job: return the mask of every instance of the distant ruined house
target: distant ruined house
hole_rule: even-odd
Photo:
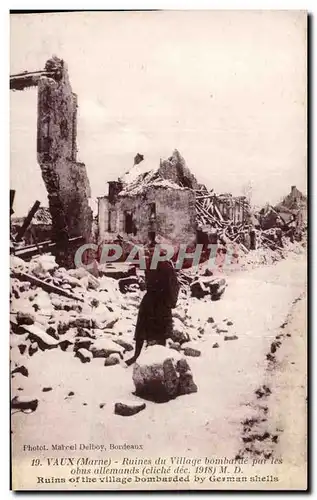
[[[283,218],[287,217],[287,213],[291,213],[294,214],[299,225],[307,225],[307,196],[298,190],[296,186],[291,186],[291,190],[289,194],[275,207],[281,217]]]
[[[52,224],[52,218],[49,209],[46,207],[39,207],[25,233],[23,237],[24,242],[28,245],[32,245],[41,242],[51,240]],[[17,232],[23,224],[25,217],[12,217],[11,220],[12,233],[16,234]]]
[[[261,210],[260,214],[261,216],[261,225],[263,229],[274,227],[281,223],[286,227],[292,224],[299,226],[305,226],[307,223],[307,197],[296,188],[296,186],[291,186],[291,191],[282,201],[273,207],[269,205]]]

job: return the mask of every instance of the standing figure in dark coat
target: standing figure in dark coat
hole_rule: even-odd
[[[151,259],[145,272],[146,292],[141,302],[136,325],[135,338],[136,343],[134,356],[125,362],[128,366],[135,362],[140,354],[145,341],[149,344],[157,344],[165,346],[167,338],[171,336],[173,327],[172,316],[172,309],[176,307],[180,287],[177,278],[173,263],[169,261],[158,262],[157,268],[152,270],[150,267]]]

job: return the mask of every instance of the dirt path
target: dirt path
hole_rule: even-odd
[[[272,342],[266,357],[266,370],[263,376],[263,382],[250,400],[250,406],[254,411],[253,418],[245,419],[242,424],[242,437],[243,445],[238,456],[253,458],[262,458],[269,462],[273,457],[283,461],[282,473],[279,479],[293,489],[304,489],[307,484],[306,480],[307,452],[307,355],[306,315],[307,303],[306,295],[302,294],[293,303],[289,313]]]

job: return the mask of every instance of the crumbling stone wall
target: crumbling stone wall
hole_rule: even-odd
[[[38,161],[42,171],[42,176],[48,193],[49,207],[52,217],[52,238],[57,244],[57,258],[62,265],[72,266],[72,255],[69,255],[68,238],[82,236],[86,242],[91,239],[92,212],[89,206],[90,187],[84,163],[77,162],[77,147],[76,143],[77,129],[77,97],[72,91],[68,76],[67,68],[64,62],[56,57],[46,62],[45,70],[50,71],[51,77],[43,76],[38,79],[38,136],[37,145]]]
[[[128,236],[125,232],[125,212],[131,211],[136,230],[135,239],[141,243],[147,243],[149,238],[149,232],[152,231],[161,236],[174,243],[182,243],[191,244],[195,242],[196,238],[196,223],[195,196],[194,192],[188,189],[175,189],[156,186],[151,186],[141,194],[136,196],[118,196],[111,204],[108,197],[103,197],[98,199],[98,210],[99,242],[108,241],[114,238],[119,234],[123,236]],[[155,218],[151,220],[151,204],[155,202]]]
[[[167,159],[160,161],[160,166],[157,172],[165,179],[167,179],[181,186],[193,189],[197,189],[198,185],[197,181],[195,177],[190,171],[186,164],[185,160],[179,152],[178,150],[174,150],[172,156]]]

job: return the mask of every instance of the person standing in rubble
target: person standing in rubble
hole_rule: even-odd
[[[151,242],[149,246],[149,253],[147,261],[147,268],[145,272],[146,293],[143,298],[140,305],[135,332],[135,352],[132,358],[128,359],[125,363],[129,366],[135,362],[139,356],[146,341],[148,345],[158,344],[165,346],[167,338],[171,336],[173,327],[172,316],[172,309],[176,307],[180,285],[179,285],[173,263],[170,261],[159,261],[155,270],[150,268],[155,246],[155,242]]]

